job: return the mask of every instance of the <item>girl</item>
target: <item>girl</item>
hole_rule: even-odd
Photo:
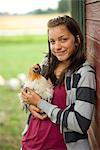
[[[48,25],[48,35],[49,51],[48,60],[49,58],[48,66],[48,70],[46,76],[51,81],[54,86],[54,91],[53,100],[56,101],[51,104],[45,101],[38,95],[34,92],[29,89],[27,94],[25,91],[22,92],[24,100],[29,104],[34,106],[34,110],[37,114],[36,107],[39,113],[40,109],[45,112],[52,123],[55,123],[56,128],[59,126],[60,133],[63,134],[65,145],[66,143],[66,149],[71,150],[89,150],[90,148],[88,140],[88,136],[87,131],[91,123],[91,121],[95,104],[96,94],[96,89],[95,72],[94,68],[90,65],[86,59],[86,52],[83,48],[83,36],[81,31],[76,21],[72,18],[68,16],[62,16],[49,20]],[[56,133],[52,134],[49,142],[53,143],[52,142],[57,139]],[[49,148],[42,147],[43,150],[48,150]],[[52,150],[56,148],[52,146],[50,149]],[[64,150],[64,147],[59,149]],[[42,120],[46,122],[46,119]],[[50,135],[52,131],[48,134]],[[48,129],[48,126],[45,127]],[[59,100],[59,105],[58,103]]]

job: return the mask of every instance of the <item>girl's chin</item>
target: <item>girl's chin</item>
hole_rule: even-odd
[[[57,58],[59,61],[63,61],[67,60],[67,57],[63,56],[57,56]]]

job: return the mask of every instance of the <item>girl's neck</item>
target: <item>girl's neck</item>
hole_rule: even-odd
[[[61,78],[60,77],[60,76],[65,69],[66,68],[67,70],[67,63],[65,62],[61,62],[54,71],[54,73],[57,79]]]

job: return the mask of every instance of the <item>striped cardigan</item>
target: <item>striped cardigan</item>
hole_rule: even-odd
[[[96,99],[96,87],[95,72],[93,68],[94,67],[91,67],[87,61],[78,69],[78,70],[73,73],[68,72],[65,76],[65,88],[67,93],[66,102],[66,109],[64,110],[62,110],[55,105],[53,105],[43,100],[42,100],[38,103],[38,107],[41,109],[50,117],[51,121],[55,123],[60,125],[60,129],[63,134],[66,145],[68,150],[88,150],[90,149],[88,141],[87,129],[88,130],[91,123],[93,113]]]

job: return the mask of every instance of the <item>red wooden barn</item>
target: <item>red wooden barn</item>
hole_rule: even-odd
[[[79,23],[83,32],[84,36],[85,44],[84,46],[87,50],[87,54],[89,61],[90,61],[94,64],[96,71],[96,75],[97,87],[96,91],[97,95],[96,103],[96,107],[92,123],[90,128],[88,132],[89,136],[90,143],[91,147],[91,150],[100,150],[100,0],[71,0],[71,13],[72,17],[74,17]]]

